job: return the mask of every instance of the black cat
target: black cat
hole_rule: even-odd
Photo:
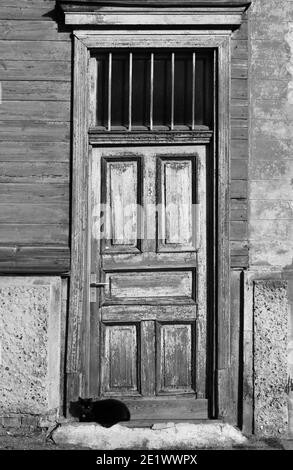
[[[73,416],[78,417],[80,422],[95,422],[105,427],[110,427],[117,423],[121,421],[130,421],[130,414],[129,410],[126,405],[122,402],[118,400],[114,399],[105,399],[94,401],[91,398],[87,399],[83,399],[79,397],[78,401],[70,403],[70,411]]]

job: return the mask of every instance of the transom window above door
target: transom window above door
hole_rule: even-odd
[[[94,54],[96,60],[94,77],[95,99],[95,127],[102,131],[115,131],[119,130],[132,131],[148,130],[177,131],[195,130],[199,127],[211,128],[213,120],[213,52],[196,50],[160,50],[150,51],[136,49],[127,51],[116,49]]]

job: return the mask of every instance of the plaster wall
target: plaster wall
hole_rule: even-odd
[[[250,136],[249,195],[249,242],[250,264],[251,268],[262,266],[266,268],[275,270],[292,267],[293,255],[293,2],[289,0],[253,0],[250,10],[250,111],[251,115]]]

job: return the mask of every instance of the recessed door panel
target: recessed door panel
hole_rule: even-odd
[[[104,178],[102,193],[102,209],[105,216],[105,232],[104,237],[105,241],[104,248],[107,252],[114,251],[118,252],[133,251],[138,249],[140,242],[140,237],[139,233],[140,225],[139,215],[140,211],[141,196],[140,191],[141,187],[140,174],[140,159],[123,158],[125,159],[106,158],[102,162],[102,170]]]
[[[113,325],[103,324],[104,334],[104,349],[103,353],[104,357],[103,364],[103,380],[102,389],[105,394],[134,394],[138,393],[138,373],[137,369],[138,359],[138,344],[137,325],[125,324]]]
[[[106,283],[105,290],[105,301],[111,302],[117,302],[131,299],[139,303],[145,299],[151,298],[158,299],[170,298],[175,301],[179,298],[192,300],[193,294],[194,272],[191,270],[184,270],[180,271],[170,270],[162,271],[147,271],[145,272],[133,271],[125,273],[119,272],[106,273],[105,279]]]
[[[196,195],[196,163],[197,159],[196,155],[187,159],[179,154],[158,159],[158,229],[158,247],[159,251],[194,251],[196,247],[195,235],[198,222],[195,216],[195,211],[197,206]]]
[[[182,324],[178,323],[173,324],[167,323],[158,323],[157,329],[158,369],[158,393],[194,393],[193,380],[193,374],[192,357],[194,349],[193,339],[194,335],[194,326],[191,322]]]

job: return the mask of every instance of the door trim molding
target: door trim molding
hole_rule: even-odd
[[[188,145],[193,144],[210,144],[213,134],[213,132],[209,130],[204,130],[181,132],[171,131],[161,132],[157,131],[133,132],[113,132],[112,130],[110,136],[108,131],[102,132],[98,131],[94,128],[89,129],[89,141],[91,145],[109,145],[109,139],[113,145],[159,145],[173,145],[184,144]]]
[[[243,14],[251,2],[245,1],[223,2],[222,4],[217,1],[201,2],[185,2],[187,1],[175,2],[168,1],[160,2],[126,2],[118,4],[109,2],[109,5],[102,5],[97,2],[84,2],[61,0],[59,3],[65,15],[65,24],[72,25],[132,26],[145,25],[158,25],[205,26],[212,25],[218,27],[224,27],[228,25],[232,28],[239,26]]]
[[[216,267],[215,286],[217,335],[215,348],[217,352],[216,367],[218,374],[217,394],[218,400],[217,407],[220,411],[222,398],[227,402],[228,388],[222,386],[221,378],[230,365],[230,352],[229,251],[229,166],[230,132],[229,118],[230,114],[230,31],[210,31],[208,35],[205,30],[192,31],[187,35],[185,30],[177,31],[175,45],[173,36],[168,30],[156,31],[144,31],[142,35],[117,31],[93,31],[75,30],[74,35],[74,88],[73,121],[72,211],[71,258],[70,301],[69,306],[66,373],[67,377],[67,402],[76,400],[79,395],[87,396],[89,389],[89,374],[88,367],[89,350],[87,337],[90,316],[89,307],[89,235],[88,225],[89,209],[89,138],[90,116],[88,111],[90,107],[90,87],[89,76],[91,47],[132,47],[132,41],[140,41],[140,47],[146,47],[145,40],[149,47],[194,47],[211,48],[215,51],[215,59],[217,66],[217,118],[217,130],[214,134],[214,145],[217,149],[217,162],[215,170],[215,190],[216,204],[214,217],[215,263]],[[107,145],[118,143],[111,140],[111,133],[109,133]],[[168,40],[173,41],[170,46]]]

